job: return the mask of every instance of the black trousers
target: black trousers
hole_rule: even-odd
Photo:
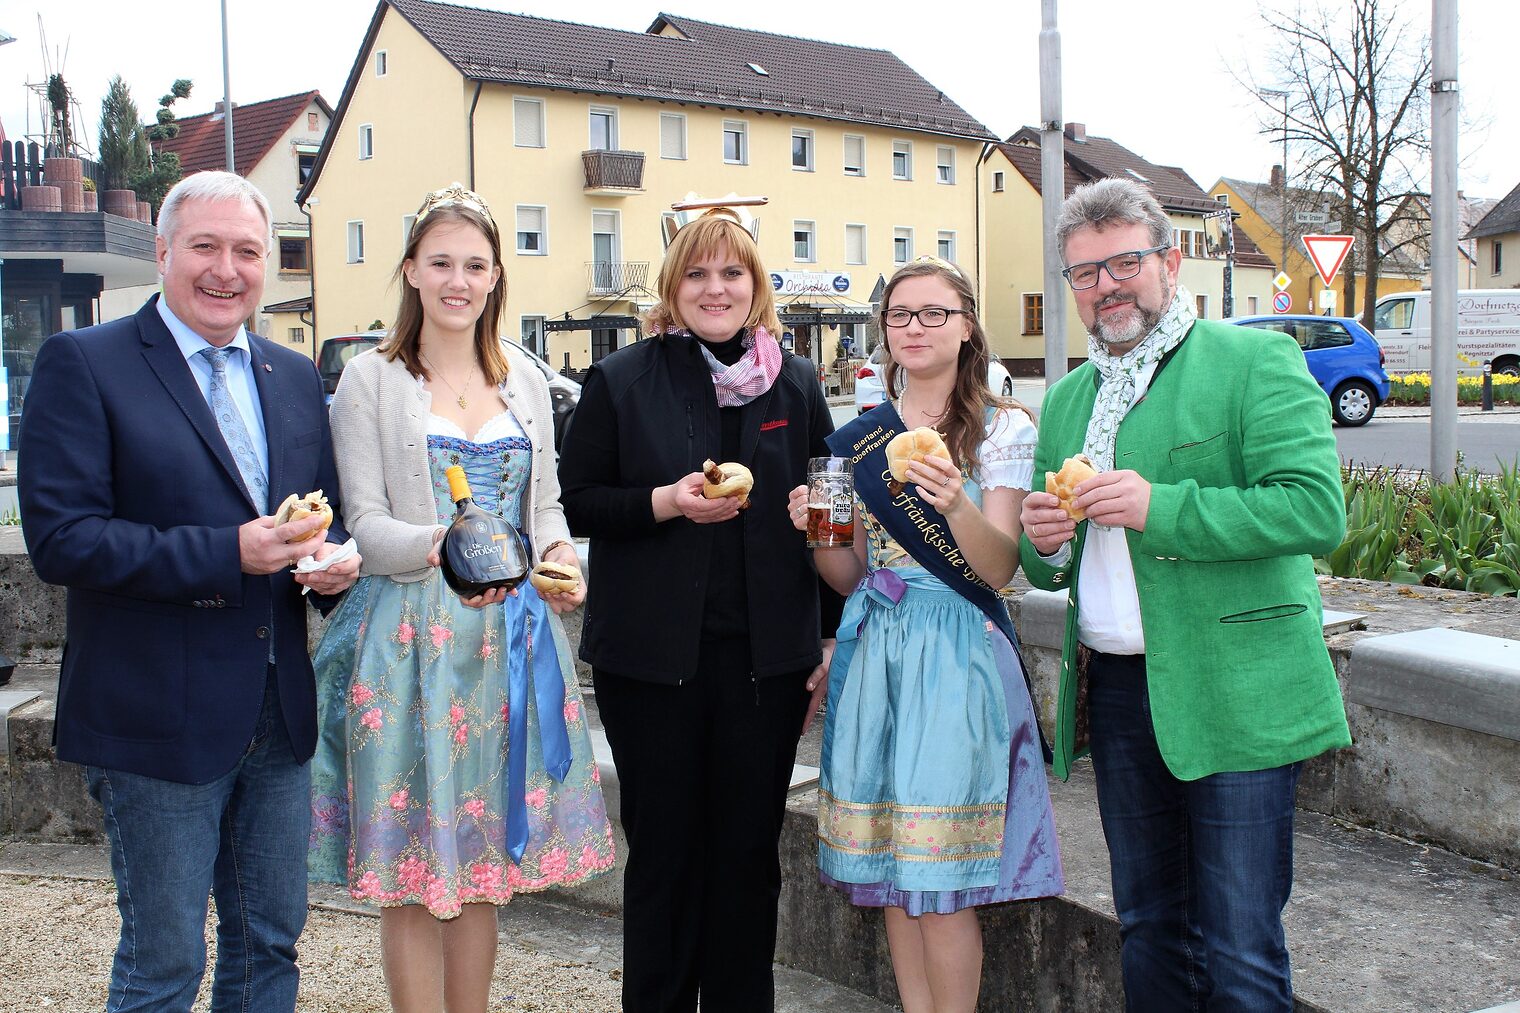
[[[778,848],[787,791],[808,696],[805,671],[756,681],[743,674],[729,674],[703,665],[697,678],[681,686],[665,686],[594,671],[595,697],[617,768],[621,795],[621,822],[629,843],[625,877],[623,1010],[627,1013],[690,1013],[700,1006],[704,1013],[770,1013],[774,1007],[773,963],[780,884]]]

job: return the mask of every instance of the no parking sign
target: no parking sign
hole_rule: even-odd
[[[1273,297],[1273,306],[1274,312],[1281,314],[1289,312],[1292,306],[1292,300],[1290,294],[1285,291],[1279,291]]]

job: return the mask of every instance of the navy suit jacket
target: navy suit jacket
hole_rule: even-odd
[[[134,316],[49,337],[37,356],[21,423],[19,489],[24,535],[39,578],[68,588],[66,642],[57,704],[56,739],[58,758],[186,783],[206,783],[229,771],[249,744],[263,700],[272,636],[281,709],[298,760],[311,757],[316,735],[314,679],[308,653],[305,602],[289,570],[257,576],[241,572],[238,527],[270,510],[248,498],[225,441],[180,349],[156,309],[156,295]],[[322,384],[309,358],[250,334],[251,357],[267,436],[271,503],[321,488],[341,515]],[[336,522],[328,540],[341,542],[348,536]]]

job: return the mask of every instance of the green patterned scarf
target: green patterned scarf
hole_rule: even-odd
[[[1089,334],[1089,358],[1102,378],[1085,437],[1084,452],[1099,473],[1113,470],[1116,438],[1120,424],[1137,401],[1137,378],[1146,368],[1159,361],[1182,341],[1196,320],[1192,295],[1180,283],[1170,305],[1155,328],[1134,348],[1122,356],[1112,356],[1100,342]]]

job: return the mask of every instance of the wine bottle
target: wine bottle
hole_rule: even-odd
[[[475,505],[467,477],[459,465],[446,468],[451,497],[456,504],[456,515],[443,537],[439,552],[443,576],[449,587],[462,597],[473,597],[495,588],[513,589],[525,578],[530,568],[526,547],[516,528],[508,521]]]

